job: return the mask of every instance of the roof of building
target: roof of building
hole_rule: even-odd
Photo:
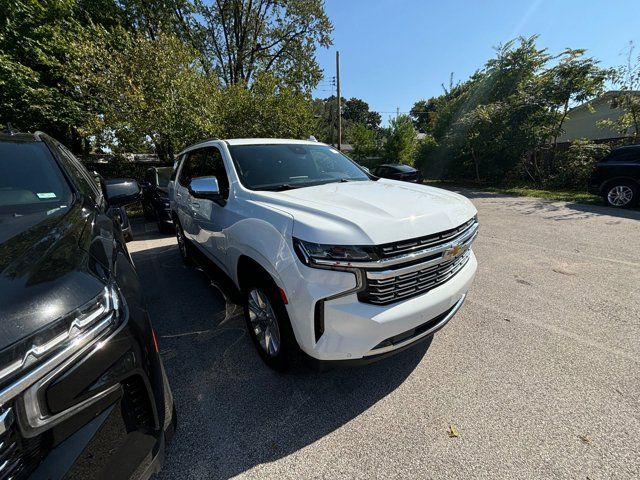
[[[570,109],[569,113],[578,111],[587,108],[592,104],[596,102],[608,99],[614,99],[618,96],[622,94],[629,94],[636,95],[640,96],[640,91],[634,90],[627,91],[619,90],[610,90],[596,97],[589,101],[585,102]]]

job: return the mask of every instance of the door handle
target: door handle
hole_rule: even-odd
[[[200,204],[196,202],[191,202],[190,205],[194,208],[199,208],[200,206]]]

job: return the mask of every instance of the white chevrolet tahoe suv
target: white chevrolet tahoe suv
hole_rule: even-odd
[[[285,371],[295,353],[303,352],[319,361],[371,361],[402,349],[424,339],[445,325],[461,306],[478,267],[471,245],[478,231],[476,209],[467,198],[446,190],[374,177],[333,147],[313,141],[270,139],[205,140],[180,152],[170,187],[170,201],[180,252],[185,262],[198,258],[211,261],[230,278],[242,294],[248,331],[262,359],[273,368]]]

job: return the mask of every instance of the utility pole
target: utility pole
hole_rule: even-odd
[[[341,107],[340,69],[340,58],[339,51],[336,51],[336,73],[337,95],[337,102],[338,128],[337,149],[341,151],[342,137]]]

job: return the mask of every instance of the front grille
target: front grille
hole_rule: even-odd
[[[391,269],[379,271],[385,267],[366,270],[366,285],[358,295],[359,301],[379,305],[386,305],[423,294],[445,283],[460,271],[467,263],[471,255],[470,246],[477,232],[477,219],[474,217],[458,227],[437,234],[401,242],[380,246],[379,251],[384,253],[386,258],[382,262],[391,263]],[[459,251],[450,252],[455,249]]]
[[[407,274],[395,276],[382,280],[367,279],[367,288],[359,294],[359,299],[364,302],[381,305],[385,305],[425,293],[434,288],[446,282],[462,269],[469,259],[471,251],[467,250],[464,254],[452,260]]]
[[[455,237],[463,235],[466,231],[471,229],[477,222],[476,216],[458,227],[431,235],[412,239],[407,241],[397,242],[382,245],[378,248],[382,258],[387,258],[411,252],[417,250],[427,248],[454,239]]]
[[[28,478],[41,461],[44,449],[42,447],[42,437],[37,437],[29,439],[22,438],[16,428],[15,423],[9,427],[7,431],[0,435],[0,480],[19,480]]]

